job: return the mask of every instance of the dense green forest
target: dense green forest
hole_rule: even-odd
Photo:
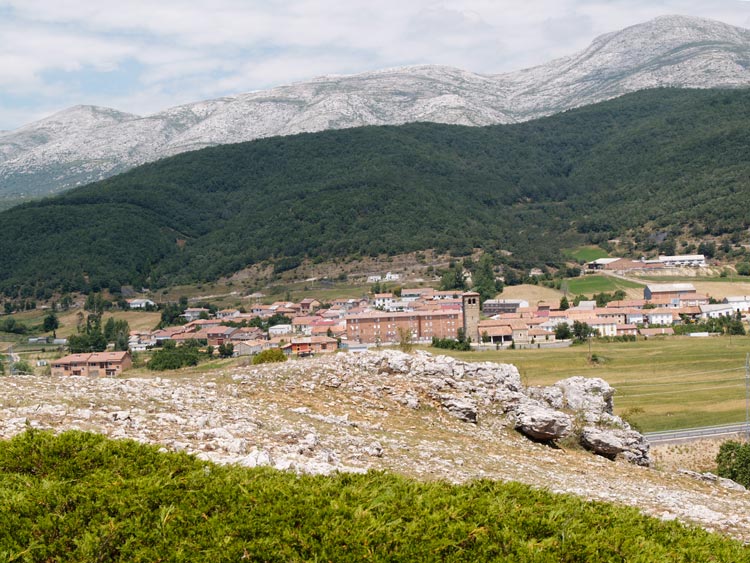
[[[35,295],[41,287],[83,291],[124,284],[157,288],[170,284],[211,280],[255,263],[272,259],[278,270],[294,267],[301,259],[387,254],[430,248],[462,255],[474,248],[511,251],[516,266],[561,264],[561,249],[583,241],[596,242],[627,234],[635,252],[649,243],[650,233],[726,236],[739,243],[750,223],[747,204],[750,188],[750,90],[697,91],[660,89],[645,91],[531,122],[479,128],[420,123],[401,126],[368,127],[267,139],[181,154],[45,200],[24,204],[0,213],[0,291],[13,298]]]
[[[538,561],[573,562],[741,562],[750,558],[748,547],[705,531],[644,516],[633,508],[589,502],[516,484],[482,480],[459,486],[441,482],[419,482],[384,473],[299,476],[290,472],[216,465],[182,454],[161,454],[157,448],[80,432],[53,433],[30,430],[10,440],[0,441],[0,560],[5,561],[49,562],[218,561],[506,561],[516,563]]]

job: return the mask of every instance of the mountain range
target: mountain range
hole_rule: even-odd
[[[0,199],[36,197],[111,176],[138,165],[191,150],[267,137],[370,125],[400,124],[421,121],[478,126],[526,121],[644,89],[667,86],[692,88],[743,87],[750,86],[750,31],[714,21],[685,16],[665,16],[596,38],[586,50],[536,67],[504,74],[482,75],[444,66],[418,66],[377,71],[348,76],[329,76],[268,90],[187,104],[143,117],[104,107],[76,106],[10,132],[0,132]]]
[[[87,291],[126,284],[152,288],[217,279],[256,264],[272,265],[277,273],[294,267],[306,259],[335,261],[364,256],[384,256],[429,249],[464,257],[478,247],[493,255],[496,265],[526,273],[530,267],[562,266],[562,250],[585,242],[600,243],[619,238],[623,250],[635,255],[655,250],[654,233],[660,242],[689,253],[688,245],[712,239],[729,260],[745,259],[750,216],[746,210],[750,191],[750,89],[721,90],[649,89],[529,122],[481,127],[423,123],[323,131],[204,148],[146,164],[119,175],[34,202],[22,204],[0,213],[0,291],[10,298],[51,295],[55,291]]]

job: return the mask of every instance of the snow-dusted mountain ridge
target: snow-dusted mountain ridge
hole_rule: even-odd
[[[239,142],[265,137],[367,125],[398,124],[419,121],[472,125],[508,123],[536,118],[647,88],[663,86],[705,88],[750,86],[750,30],[699,18],[679,16],[665,16],[596,38],[586,50],[533,68],[499,75],[482,75],[444,66],[418,66],[383,70],[348,76],[329,76],[272,89],[178,106],[144,117],[95,106],[76,106],[11,132],[0,132],[0,197],[45,194],[100,179],[159,158],[212,145]]]

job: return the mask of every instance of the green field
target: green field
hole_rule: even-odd
[[[595,293],[608,292],[613,292],[621,289],[625,291],[630,290],[643,288],[643,284],[618,278],[601,275],[587,275],[585,276],[566,280],[568,292],[573,294],[592,295]]]
[[[598,363],[588,362],[589,348],[585,345],[565,349],[513,350],[482,352],[447,352],[454,356],[472,361],[493,361],[517,365],[525,385],[548,385],[565,378],[577,375],[603,378],[616,389],[615,402],[615,414],[622,414],[632,409],[644,409],[631,417],[644,432],[740,422],[745,420],[745,357],[750,351],[750,337],[716,337],[710,338],[668,337],[630,343],[606,343],[592,342],[591,353],[600,358]],[[429,349],[434,353],[443,353],[442,349]]]
[[[582,246],[575,249],[565,252],[566,255],[577,261],[589,262],[601,258],[605,258],[609,256],[607,252],[598,246]]]

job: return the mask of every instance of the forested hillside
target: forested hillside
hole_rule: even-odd
[[[651,90],[524,124],[478,128],[429,124],[360,128],[268,139],[187,153],[135,169],[122,175],[0,213],[0,290],[9,295],[29,294],[45,287],[72,290],[129,283],[158,287],[173,283],[214,279],[260,261],[274,260],[279,268],[290,267],[305,257],[333,258],[359,254],[397,253],[428,248],[464,253],[473,247],[511,251],[518,264],[558,264],[561,249],[585,239],[597,241],[629,232],[637,243],[648,233],[661,229],[674,236],[683,231],[696,235],[730,233],[741,239],[750,222],[746,204],[750,191],[750,91]]]

